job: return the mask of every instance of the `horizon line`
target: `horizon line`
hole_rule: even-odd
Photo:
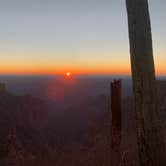
[[[64,74],[52,74],[50,73],[46,74],[42,73],[44,74],[34,73],[24,73],[26,74],[20,73],[0,73],[0,76],[65,76],[65,72]],[[128,76],[132,77],[132,74],[130,73],[81,73],[79,74],[71,74],[74,76]],[[161,76],[166,76],[166,74],[162,73],[163,74],[155,74],[156,77]]]

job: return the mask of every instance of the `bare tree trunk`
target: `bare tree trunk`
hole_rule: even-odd
[[[157,93],[156,89],[155,76],[153,55],[152,42],[151,27],[148,6],[148,0],[126,0],[126,2],[128,17],[129,33],[130,45],[131,65],[132,71],[133,85],[135,104],[135,109],[137,121],[137,135],[139,155],[140,162],[140,166],[165,166],[166,164],[164,158],[164,154],[165,149],[164,142],[160,136],[159,128],[158,124],[160,123],[159,121],[157,101],[157,96],[156,98]]]
[[[112,154],[112,158],[111,162],[116,166],[118,166],[121,159],[120,149],[121,141],[122,133],[121,135],[122,129],[122,108],[121,91],[121,80],[113,80],[115,81],[111,82],[110,94],[111,104],[111,140]]]
[[[113,80],[115,81],[111,82],[111,96],[110,94],[111,102],[111,126],[112,140],[112,144],[111,142],[112,148],[117,147],[119,147],[121,143],[121,138],[122,122],[122,108],[121,91],[121,80]]]

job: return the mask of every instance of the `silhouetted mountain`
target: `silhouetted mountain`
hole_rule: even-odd
[[[103,116],[108,110],[108,97],[104,96],[96,96],[88,97],[83,100],[79,103],[75,103],[75,105],[70,106],[67,108],[57,108],[59,109],[51,108],[45,101],[30,95],[18,96],[13,95],[7,92],[0,94],[0,125],[1,123],[0,132],[1,133],[0,140],[1,154],[0,156],[2,160],[1,161],[5,163],[9,161],[16,163],[21,162],[25,164],[26,162],[29,163],[42,164],[39,162],[46,160],[55,160],[57,156],[68,150],[79,149],[83,145],[87,148],[93,147],[93,141],[91,141],[86,137],[87,133],[91,128],[91,124],[98,124],[99,127],[103,126],[103,123],[96,119]],[[93,134],[92,139],[93,139],[95,134]],[[90,144],[86,142],[92,142]]]
[[[1,77],[1,80],[6,81],[6,90],[0,91],[0,165],[8,166],[12,165],[21,166],[44,166],[56,164],[63,166],[84,165],[81,161],[85,161],[89,166],[93,166],[98,164],[106,166],[110,164],[110,106],[109,87],[111,79],[110,77],[96,77],[90,78],[84,77],[80,77],[70,82],[61,78],[39,77],[26,77],[26,79],[19,77]],[[123,139],[121,147],[123,151],[129,151],[130,155],[136,156],[136,148],[137,150],[135,129],[136,131],[135,115],[133,111],[133,100],[131,96],[131,80],[127,76],[122,82],[123,86],[122,117],[122,135]],[[165,100],[165,94],[163,88],[166,84],[163,82],[158,82],[160,85],[159,89],[159,94],[162,94],[160,105],[163,107]]]

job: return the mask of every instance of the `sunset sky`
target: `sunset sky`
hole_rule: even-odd
[[[77,74],[128,74],[130,70],[128,35],[127,18],[125,4],[125,0],[0,0],[0,18],[1,22],[0,35],[0,74],[60,74],[68,71]],[[166,0],[149,0],[152,27],[154,51],[156,69],[158,74],[166,74],[166,31],[165,33],[166,25]]]

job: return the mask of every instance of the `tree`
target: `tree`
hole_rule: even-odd
[[[160,125],[156,93],[157,95],[154,64],[152,44],[151,26],[148,5],[148,0],[126,0],[127,11],[128,15],[129,36],[130,44],[130,52],[132,75],[135,106],[135,110],[137,123],[137,133],[138,149],[140,164],[140,166],[162,166],[166,165],[164,158],[164,154],[165,148],[163,139],[160,134],[159,124]]]
[[[122,104],[121,97],[122,99],[121,92],[121,80],[113,80],[115,81],[111,82],[110,94],[111,104],[111,139],[112,155],[112,159],[111,159],[114,164],[114,165],[118,165],[121,158],[120,147],[121,143],[122,131]]]

